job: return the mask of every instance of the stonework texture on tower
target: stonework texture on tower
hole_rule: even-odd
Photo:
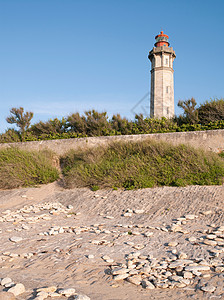
[[[173,66],[173,62],[176,56],[174,51],[172,47],[169,47],[168,36],[162,32],[156,36],[156,41],[155,46],[149,53],[148,57],[151,62],[151,79],[150,102],[150,117],[155,118],[163,118],[161,117],[172,118],[174,115],[174,91]]]

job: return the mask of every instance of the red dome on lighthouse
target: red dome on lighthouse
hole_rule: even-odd
[[[169,36],[163,33],[163,31],[161,31],[160,34],[155,37],[156,40],[155,47],[164,46],[169,47],[169,45],[170,45],[168,41],[169,37]]]

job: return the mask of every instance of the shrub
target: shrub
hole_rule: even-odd
[[[130,122],[128,119],[124,118],[121,117],[120,114],[115,114],[117,115],[113,115],[111,120],[110,121],[111,126],[113,131],[114,131],[114,134],[119,135],[126,135],[130,134],[132,127],[133,122]]]
[[[79,113],[77,113],[70,115],[67,119],[68,123],[67,124],[68,129],[79,134],[83,134],[89,136],[101,136],[110,135],[111,133],[111,126],[109,121],[108,120],[107,112],[97,112],[97,111],[93,109],[94,110],[85,111],[84,115],[80,117]]]
[[[58,179],[59,175],[58,171],[53,165],[53,153],[49,151],[29,151],[21,150],[14,148],[8,148],[0,151],[0,189],[8,189],[21,187],[32,186],[38,184],[42,184],[52,182]]]
[[[29,129],[22,133],[18,131],[11,129],[0,135],[0,143],[34,141],[60,139],[78,138],[83,137],[122,135],[145,134],[158,133],[179,132],[194,131],[207,130],[224,129],[224,119],[222,116],[221,107],[220,109],[219,117],[207,119],[212,119],[217,121],[196,123],[198,110],[202,113],[207,104],[196,109],[196,102],[193,98],[178,104],[185,109],[184,115],[170,119],[163,118],[159,119],[149,118],[144,118],[143,115],[136,115],[134,121],[122,117],[118,114],[113,116],[111,120],[109,120],[106,112],[98,112],[94,110],[86,111],[83,116],[78,113],[72,114],[66,118],[50,120],[46,122],[41,121],[31,126]],[[222,106],[224,100],[214,101],[217,112],[217,107]],[[214,104],[208,103],[209,107]]]
[[[219,121],[224,120],[224,99],[215,99],[210,101],[206,101],[204,105],[203,103],[198,109],[199,122],[204,125],[209,123],[211,122],[213,123]]]
[[[108,121],[108,119],[107,112],[104,112],[100,113],[94,110],[90,110],[92,111],[87,111],[85,112],[86,132],[87,136],[101,136],[110,135],[111,127],[110,129],[110,124]]]
[[[8,129],[6,132],[0,135],[0,143],[7,143],[20,142],[22,141],[21,134],[17,131],[13,129]]]
[[[31,127],[29,131],[29,132],[33,134],[34,136],[39,137],[42,135],[58,134],[62,134],[66,132],[66,122],[67,122],[65,118],[62,118],[62,121],[56,118],[54,119],[50,119],[49,121],[45,122],[40,121],[40,122],[33,125]]]
[[[111,188],[116,187],[128,189],[144,188],[164,185],[168,186],[203,185],[222,184],[222,179],[224,176],[224,160],[216,154],[195,149],[184,145],[176,146],[160,142],[148,140],[140,142],[116,143],[111,144],[107,147],[102,147],[90,149],[85,152],[81,151],[70,151],[61,161],[65,182],[68,188],[75,187],[88,187],[97,186],[101,188]]]
[[[86,121],[84,116],[80,116],[79,112],[72,114],[67,118],[67,124],[68,130],[77,133],[81,133],[85,135],[86,135],[87,130],[87,126]]]
[[[196,108],[197,104],[195,99],[193,98],[182,101],[183,100],[179,100],[178,105],[178,107],[181,107],[184,111],[183,115],[180,115],[177,119],[179,125],[184,124],[197,124],[199,120],[198,115],[198,111]]]
[[[21,133],[22,134],[29,128],[31,121],[33,117],[33,112],[24,112],[24,108],[22,107],[17,108],[13,107],[10,111],[10,117],[9,115],[6,119],[6,121],[11,124],[16,124],[17,128],[18,126]]]

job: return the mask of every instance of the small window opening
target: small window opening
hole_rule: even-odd
[[[168,65],[168,59],[166,59],[166,65]]]
[[[170,92],[169,91],[169,87],[167,85],[166,89],[166,93]]]

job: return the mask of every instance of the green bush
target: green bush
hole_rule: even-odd
[[[5,133],[1,134],[0,135],[0,143],[5,143],[20,142],[22,141],[21,136],[21,134],[17,131],[13,129],[7,129]]]
[[[21,150],[14,148],[8,148],[0,151],[0,189],[10,189],[14,188],[32,186],[38,184],[43,184],[47,183],[52,182],[58,179],[59,175],[58,171],[53,165],[53,153],[47,150],[45,151],[29,151]]]
[[[224,119],[224,99],[214,99],[210,101],[207,101],[198,108],[198,110],[199,122],[204,125],[209,123],[213,123],[219,121],[223,121]]]
[[[184,101],[180,101],[179,105],[185,110],[184,115],[170,119],[163,118],[159,119],[149,118],[144,118],[143,115],[136,115],[134,120],[129,120],[119,115],[120,114],[114,115],[109,120],[106,112],[98,112],[94,110],[86,111],[83,116],[78,113],[72,114],[66,118],[50,120],[46,122],[40,122],[33,125],[24,132],[21,132],[11,129],[0,135],[0,143],[35,141],[61,139],[77,138],[99,136],[127,135],[140,134],[163,133],[209,130],[224,129],[224,100],[215,100],[205,104],[196,109],[196,102],[193,97],[192,99]],[[198,113],[201,119],[198,122]]]
[[[195,99],[193,98],[185,100],[179,100],[178,103],[178,107],[181,107],[184,111],[183,115],[180,115],[177,119],[177,121],[178,125],[185,124],[195,124],[199,123],[198,112],[197,107],[196,109],[197,104]]]
[[[96,186],[102,188],[113,188],[115,187],[129,189],[145,188],[165,185],[168,186],[205,185],[222,184],[222,179],[224,176],[224,160],[216,154],[195,149],[185,145],[175,146],[164,143],[147,140],[142,142],[114,143],[104,148],[102,147],[90,149],[85,152],[81,151],[70,151],[65,157],[61,159],[61,163],[66,185],[68,188],[75,187],[91,187]]]

